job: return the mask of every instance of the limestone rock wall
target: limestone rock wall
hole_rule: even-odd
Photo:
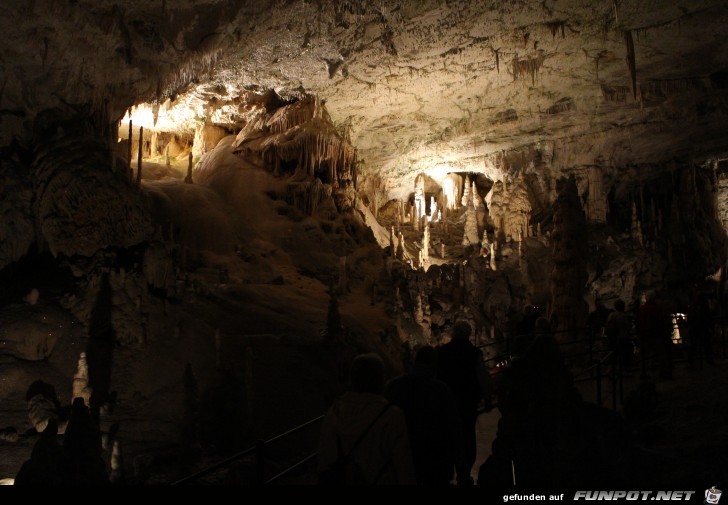
[[[53,254],[92,256],[98,251],[107,247],[129,247],[140,243],[149,238],[152,232],[151,220],[139,192],[123,176],[112,173],[108,148],[93,134],[71,128],[66,131],[60,127],[37,144],[31,168],[34,197],[34,211],[37,221],[39,234]]]
[[[36,239],[35,225],[31,203],[33,193],[29,177],[17,163],[5,161],[0,164],[0,270],[9,264],[21,258],[29,249]]]

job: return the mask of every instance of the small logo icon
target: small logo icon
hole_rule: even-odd
[[[705,491],[705,501],[704,503],[712,505],[717,505],[721,497],[722,491],[718,489],[714,486]]]

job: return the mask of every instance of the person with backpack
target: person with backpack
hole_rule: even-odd
[[[413,367],[410,372],[393,379],[385,386],[385,397],[403,409],[407,422],[413,457],[416,477],[418,485],[449,485],[453,475],[453,468],[458,468],[461,474],[466,472],[463,465],[464,458],[460,418],[456,401],[448,386],[436,378],[437,364],[437,350],[430,346],[423,346],[416,350]]]
[[[415,484],[416,480],[404,412],[382,396],[383,386],[383,362],[377,354],[364,354],[355,357],[351,370],[351,388],[334,402],[326,414],[322,425],[319,455],[319,485],[396,485]]]
[[[450,389],[455,399],[458,409],[463,440],[463,463],[457,475],[458,486],[472,484],[470,473],[477,456],[476,433],[476,424],[478,416],[478,409],[480,402],[484,400],[486,410],[492,409],[491,399],[492,389],[489,372],[485,364],[482,351],[473,345],[469,339],[472,332],[472,326],[466,321],[458,321],[453,328],[451,341],[438,348],[437,365],[437,378],[446,384]]]

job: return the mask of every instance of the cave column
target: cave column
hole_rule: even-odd
[[[587,214],[589,221],[596,223],[602,223],[606,222],[607,206],[606,198],[604,193],[603,176],[601,167],[597,166],[593,166],[588,169],[588,187]]]

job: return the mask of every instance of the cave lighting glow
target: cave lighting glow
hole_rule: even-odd
[[[196,125],[202,121],[198,118],[204,117],[205,113],[204,106],[187,101],[180,101],[173,104],[168,100],[159,105],[155,123],[154,105],[149,103],[143,103],[133,107],[127,111],[121,122],[120,129],[120,135],[126,136],[128,132],[128,125],[130,118],[136,135],[140,126],[147,130],[153,130],[167,132],[193,132]]]

